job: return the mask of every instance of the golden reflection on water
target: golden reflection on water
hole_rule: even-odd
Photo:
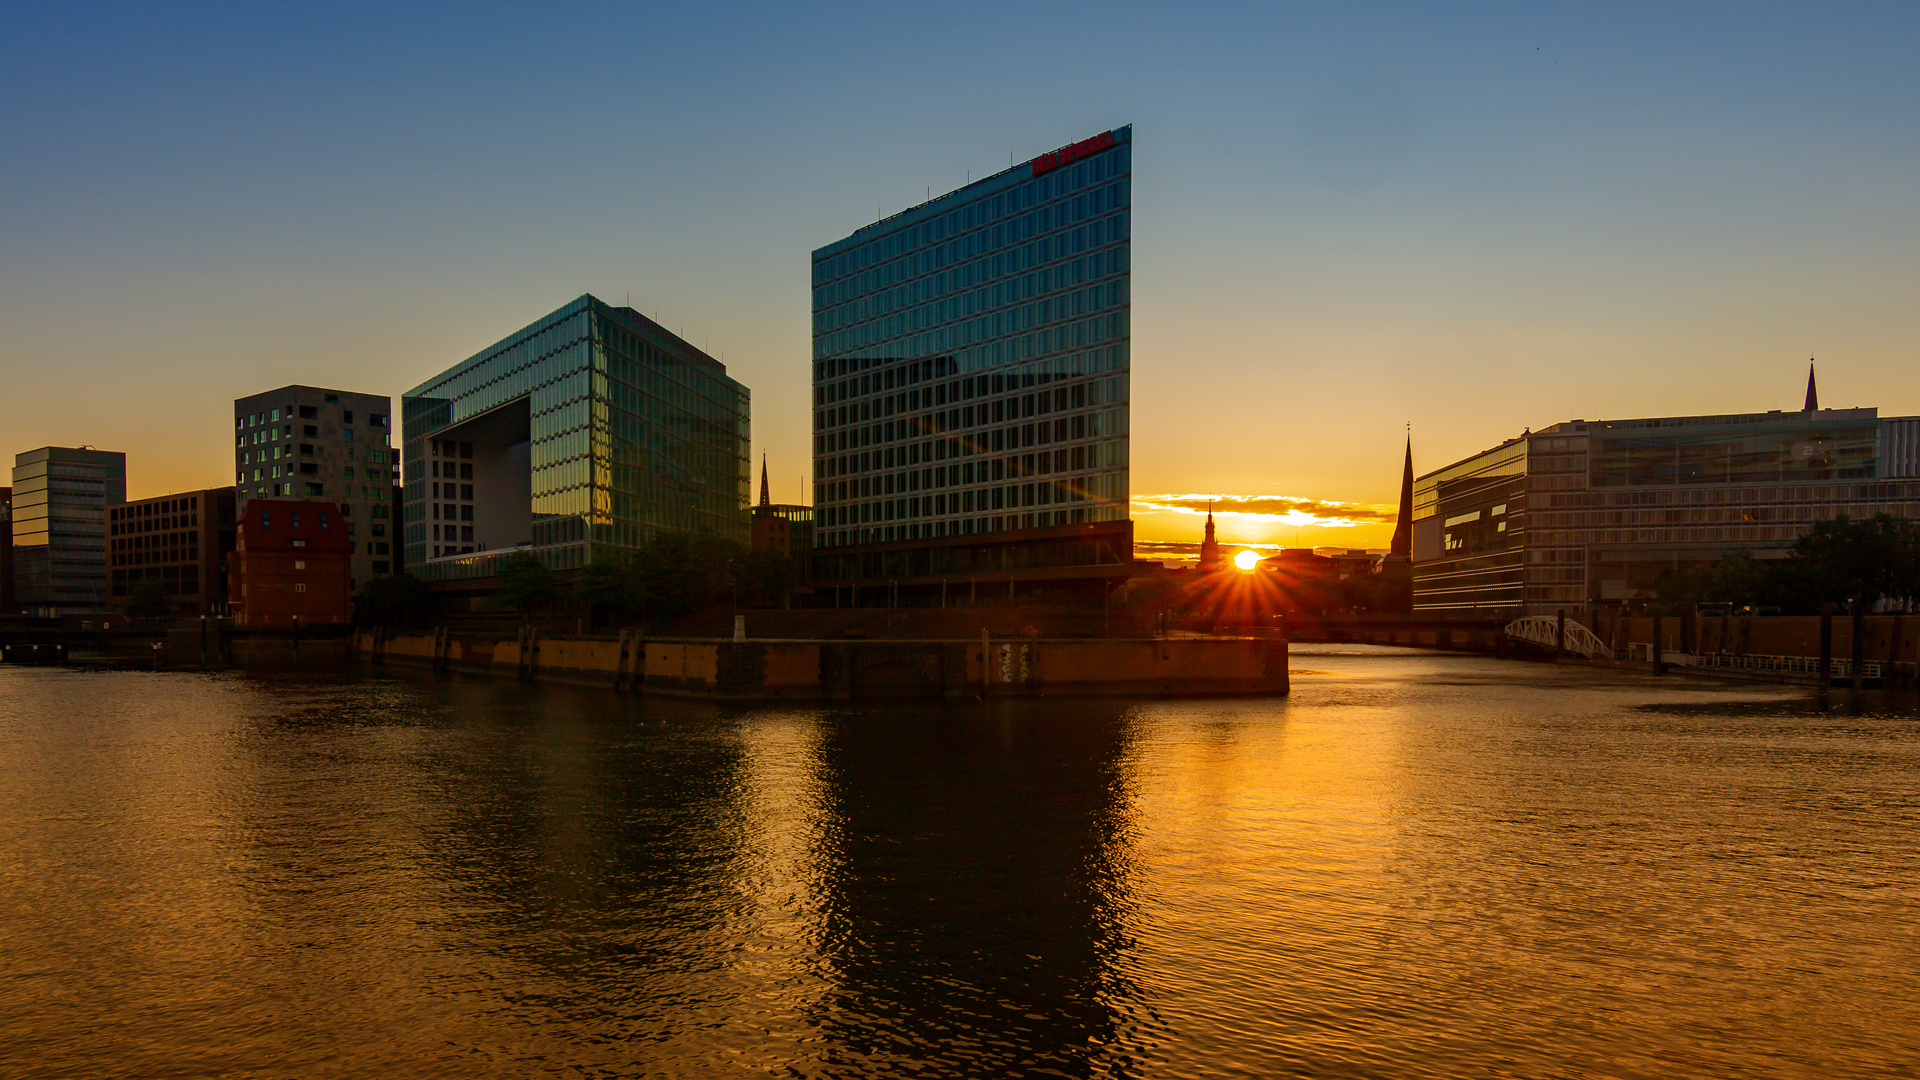
[[[797,1075],[1901,1076],[1920,1064],[1920,1008],[1915,1003],[1920,721],[1877,698],[1859,715],[1821,710],[1796,692],[1356,647],[1299,656],[1287,701],[1044,701],[741,710],[404,673],[325,680],[0,669],[0,1075]]]

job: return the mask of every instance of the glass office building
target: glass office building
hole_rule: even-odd
[[[125,454],[117,452],[49,446],[18,454],[12,472],[12,523],[16,601],[26,613],[47,616],[110,611],[107,509],[126,502]]]
[[[814,252],[812,267],[816,587],[842,582],[856,604],[865,585],[924,592],[937,582],[1119,580],[1132,556],[1128,515],[1128,421],[1131,128],[1122,127],[1044,155],[876,223]]]
[[[719,362],[635,311],[585,295],[403,395],[404,535],[406,566],[430,581],[489,576],[499,554],[527,548],[552,569],[576,568],[590,562],[599,548],[632,548],[660,529],[709,531],[744,544],[749,540],[749,394]]]
[[[1873,408],[1572,422],[1525,434],[1416,480],[1413,532],[1414,608],[1423,614],[1493,610],[1540,614],[1619,605],[1647,598],[1662,575],[1745,549],[1761,559],[1780,558],[1815,522],[1845,514],[1856,519],[1880,512],[1920,518],[1920,467],[1914,418],[1880,419]]]

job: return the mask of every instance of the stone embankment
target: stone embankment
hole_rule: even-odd
[[[1036,636],[996,637],[989,633],[963,640],[845,640],[650,638],[633,631],[611,634],[547,634],[526,627],[516,633],[461,633],[444,628],[419,634],[367,629],[356,634],[351,647],[357,660],[514,677],[529,681],[598,686],[638,693],[739,700],[1090,695],[1281,695],[1289,692],[1287,641],[1278,638],[1212,637],[1121,639],[1049,639]]]

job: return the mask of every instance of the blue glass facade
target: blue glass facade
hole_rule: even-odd
[[[745,544],[749,538],[749,394],[716,360],[628,307],[615,307],[587,294],[403,395],[406,566],[430,580],[483,576],[501,552],[528,547],[552,569],[574,568],[591,562],[598,547],[635,547],[658,529],[705,530]]]
[[[1127,520],[1131,128],[1122,127],[1007,170],[860,230],[812,253],[815,542],[822,549],[954,539],[1072,527]],[[815,560],[831,576],[869,576],[854,560]]]

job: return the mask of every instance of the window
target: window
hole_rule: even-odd
[[[293,564],[294,570],[306,570],[306,562],[302,559],[296,559]]]
[[[306,590],[306,583],[295,583],[295,591],[303,594]]]
[[[319,497],[324,495],[324,485],[317,483],[307,483],[305,486],[305,492],[307,496]]]
[[[316,425],[303,425],[303,437],[313,438],[318,436],[318,429]]]
[[[342,429],[342,436],[344,441],[353,441],[353,431],[350,429]]]
[[[317,418],[317,408],[303,405],[299,407],[298,411],[300,419],[312,419]]]
[[[324,402],[328,404],[337,404],[339,399],[337,394],[330,393],[325,395],[324,396]]]
[[[305,539],[294,539],[292,542],[292,546],[296,548],[304,548],[307,543]]]
[[[295,530],[301,530],[300,516],[298,511],[290,511],[290,515],[291,527]]]
[[[353,424],[353,412],[350,410],[343,410],[342,415],[342,424]]]

